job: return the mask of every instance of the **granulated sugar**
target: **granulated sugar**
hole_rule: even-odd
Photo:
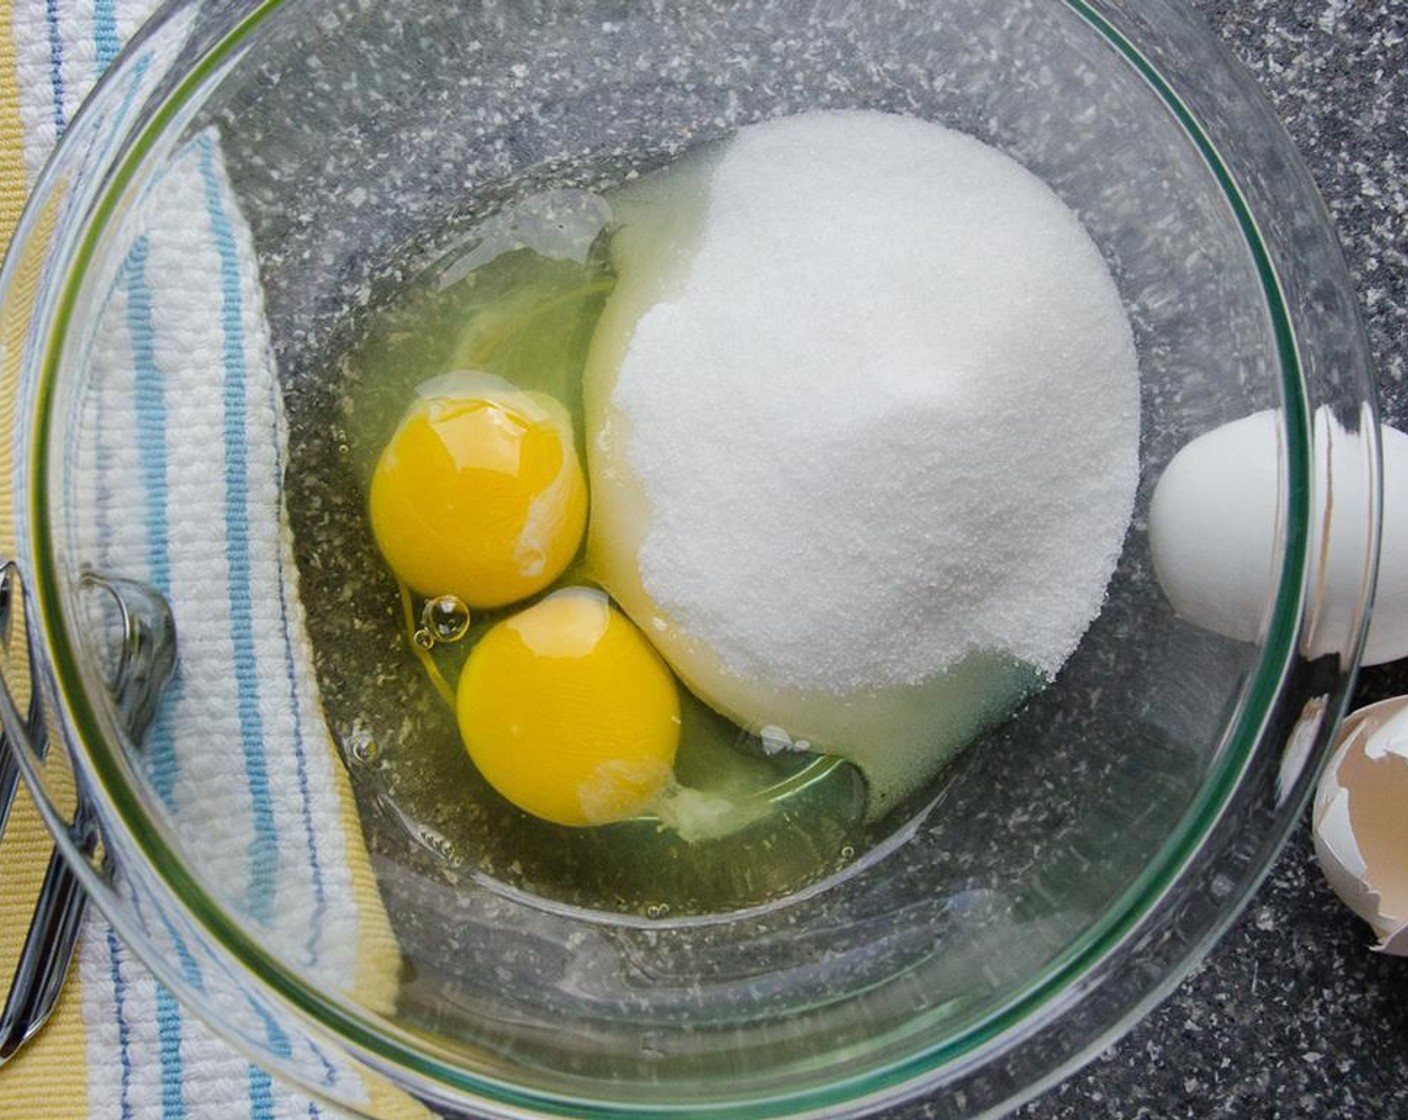
[[[1042,182],[990,146],[930,123],[873,112],[811,113],[743,129],[715,159],[625,194],[618,205],[620,281],[587,371],[594,519],[591,549],[605,581],[681,674],[713,704],[754,727],[767,723],[844,753],[855,723],[825,714],[866,709],[866,698],[927,685],[975,656],[1008,658],[1054,675],[1098,612],[1130,518],[1137,475],[1138,377],[1129,325],[1104,262],[1075,217]],[[696,214],[667,218],[670,201]]]

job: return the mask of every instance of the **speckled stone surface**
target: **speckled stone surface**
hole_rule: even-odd
[[[1314,864],[1308,829],[1302,824],[1248,909],[1195,973],[1152,1015],[1078,1074],[1017,1112],[1021,1120],[1172,1120],[1408,1117],[1408,960],[1370,954],[1368,930],[1336,902]],[[1403,0],[1194,0],[1194,4],[1257,77],[1303,154],[1331,210],[1366,314],[1386,419],[1408,427],[1408,3]],[[1408,662],[1365,671],[1360,680],[1361,703],[1408,691]]]

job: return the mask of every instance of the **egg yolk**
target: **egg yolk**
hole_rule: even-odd
[[[436,395],[424,395],[398,427],[377,463],[369,492],[372,530],[384,558],[400,580],[424,596],[454,594],[470,607],[489,609],[523,599],[547,587],[565,568],[579,548],[586,522],[587,492],[567,413],[552,397],[522,391],[487,375],[460,375],[459,382],[442,380]]]
[[[459,679],[456,707],[460,731],[470,757],[485,779],[505,798],[535,816],[566,826],[591,826],[620,820],[645,812],[669,784],[680,733],[680,705],[674,678],[657,653],[630,621],[595,590],[568,587],[489,629],[470,655]]]

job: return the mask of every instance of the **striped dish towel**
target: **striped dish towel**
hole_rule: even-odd
[[[209,130],[188,141],[128,219],[141,227],[107,294],[92,339],[92,391],[85,396],[75,443],[84,489],[77,496],[85,556],[101,571],[143,580],[169,597],[180,637],[179,669],[146,740],[151,779],[181,840],[234,907],[260,921],[273,944],[291,946],[306,971],[377,1006],[391,1001],[399,957],[375,889],[344,774],[321,715],[279,487],[284,449],[280,402],[251,239],[224,171],[218,134]],[[143,966],[96,913],[90,912],[69,986],[47,1028],[0,1073],[0,1117],[89,1120],[220,1120],[336,1116],[336,1111],[283,1087],[210,1034]],[[0,0],[0,237],[8,239],[26,189],[92,84],[157,0]],[[362,1080],[313,1045],[293,1043],[257,1006],[235,1000],[220,1016],[338,1094],[386,1116],[425,1115],[412,1102]],[[35,811],[22,795],[6,837],[0,900],[0,985],[7,983],[49,849]],[[220,964],[190,950],[193,940],[166,915],[146,912],[134,891],[134,904],[152,942],[198,990]],[[145,66],[132,69],[122,111],[139,102]],[[0,381],[0,414],[14,401],[15,385]],[[0,521],[8,522],[15,495],[0,495]],[[211,520],[224,522],[224,538],[212,537]]]

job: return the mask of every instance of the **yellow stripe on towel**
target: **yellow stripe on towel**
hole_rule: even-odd
[[[16,54],[13,37],[11,4],[0,2],[0,245],[7,245],[23,206],[28,188],[24,165],[19,91],[16,74]]]
[[[75,974],[62,992],[48,1026],[0,1071],[7,1115],[63,1120],[83,1120],[88,1114],[85,1036],[81,1016],[81,998]],[[19,789],[3,840],[4,886],[0,893],[0,990],[7,990],[53,845],[25,788]],[[43,249],[52,231],[57,205],[51,204],[39,214],[33,251],[16,263],[14,298],[0,326],[0,486],[0,554],[11,555],[15,544],[11,433],[14,425],[20,352],[34,298]],[[0,1],[0,245],[7,245],[20,215],[28,188],[24,164],[11,5]],[[14,636],[23,643],[22,627]]]

